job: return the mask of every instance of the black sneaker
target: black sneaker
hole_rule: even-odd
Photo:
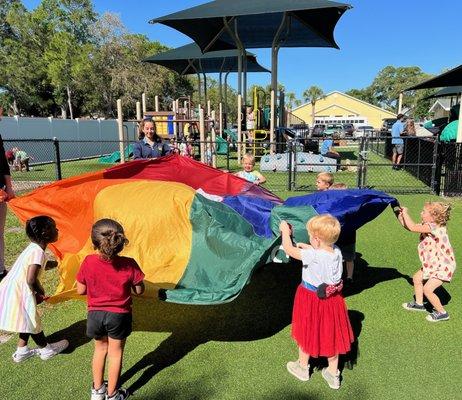
[[[414,301],[407,303],[403,303],[402,306],[404,308],[411,311],[424,311],[425,313],[426,309],[425,306],[423,304],[419,304]]]
[[[433,311],[433,312],[428,315],[427,314],[426,320],[430,322],[437,322],[449,320],[449,314],[446,312],[442,313],[436,312],[438,311]]]

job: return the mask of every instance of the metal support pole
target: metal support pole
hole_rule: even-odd
[[[211,135],[210,139],[211,141],[212,161],[212,165],[215,169],[216,167],[217,162],[216,155],[216,128],[215,130],[216,124],[216,114],[215,110],[212,110],[210,115],[211,117],[212,122],[211,129]]]
[[[199,122],[200,142],[200,159],[202,163],[205,163],[205,152],[206,148],[205,143],[205,125],[204,110],[203,108],[199,108]]]
[[[177,106],[177,102],[175,100],[172,102],[173,118],[173,135],[176,140],[178,136],[177,131],[177,122],[176,122],[178,114]]]
[[[272,90],[271,95],[271,110],[272,110],[270,118],[270,137],[274,135],[276,116],[275,110],[276,110],[276,95],[278,87],[277,83],[278,81],[278,54],[280,47],[283,42],[281,39],[281,35],[283,31],[286,26],[288,19],[287,13],[284,13],[281,23],[275,36],[273,40],[271,51],[272,59],[272,67],[271,86]],[[273,152],[270,153],[273,154]]]
[[[122,103],[121,99],[117,99],[117,122],[118,126],[119,142],[120,159],[120,163],[125,163],[124,144],[124,137],[123,120],[122,107]]]
[[[53,139],[53,143],[55,151],[55,164],[56,180],[61,180],[62,178],[61,164],[60,155],[60,151],[59,142],[57,138],[55,136]]]
[[[417,162],[418,163],[417,168],[417,179],[421,180],[420,179],[420,172],[421,154],[421,140],[419,140],[417,141],[418,145],[418,149]]]
[[[228,86],[227,81],[230,71],[229,71],[225,74],[224,85],[224,111],[227,116],[228,112],[228,101],[227,97],[228,91]]]
[[[238,96],[238,102],[237,123],[237,159],[239,165],[241,163],[242,147],[242,96],[240,93]]]
[[[227,168],[228,172],[230,168],[230,144],[228,140],[227,142]]]
[[[81,140],[80,135],[80,129],[79,118],[75,118],[77,131],[77,136],[78,140]],[[79,157],[82,158],[82,144],[80,143],[78,143],[78,147]]]
[[[219,133],[222,138],[223,135],[223,104],[221,101],[219,104]]]
[[[459,111],[459,120],[458,124],[457,137],[456,142],[458,143],[462,143],[462,103],[462,92],[460,96]]]
[[[203,73],[204,85],[204,105],[206,105],[208,100],[207,82],[207,78],[205,73]]]
[[[228,58],[224,57],[222,63],[219,74],[219,102],[220,104],[223,100],[222,85],[222,78],[224,67]]]
[[[243,92],[244,104],[247,104],[247,60],[245,48],[243,48],[243,52],[242,52],[241,56],[243,59]]]
[[[274,119],[275,111],[275,94],[274,90],[271,90],[270,117],[270,155],[274,154],[275,150],[274,142],[275,138],[275,117]]]
[[[287,190],[291,192],[292,184],[292,176],[293,162],[294,150],[295,146],[293,146],[292,142],[288,140],[287,144],[287,148],[288,152],[287,151],[288,159],[288,183]]]
[[[197,71],[198,85],[198,97],[199,103],[202,103],[201,84],[201,78],[199,73]]]
[[[369,144],[370,140],[368,137],[364,137],[363,146],[363,148],[361,154],[362,170],[361,183],[361,187],[363,188],[367,186],[367,166],[368,168],[367,161],[367,152],[369,148]]]
[[[228,20],[224,16],[223,23],[225,28],[228,33],[234,41],[237,48],[239,52],[238,59],[238,95],[242,95],[242,67],[243,67],[242,63],[243,61],[241,55],[246,52],[242,44],[242,43],[237,35],[237,19],[234,19],[234,32],[231,28]]]
[[[359,145],[358,153],[357,166],[357,188],[362,188],[362,184],[363,180],[362,176],[363,172],[363,159],[362,154],[363,156],[364,142],[365,138],[364,136],[360,138]]]
[[[439,142],[436,138],[434,142],[433,155],[432,171],[431,184],[431,189],[434,194],[440,195],[441,183],[441,172],[442,167],[441,162],[441,157],[439,157]]]

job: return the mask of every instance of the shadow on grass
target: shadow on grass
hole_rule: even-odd
[[[227,304],[211,306],[197,306],[168,303],[156,300],[134,299],[134,331],[171,332],[170,336],[121,375],[120,385],[139,375],[127,389],[132,393],[138,391],[162,370],[176,363],[200,345],[212,341],[222,341],[226,342],[259,340],[273,336],[290,324],[295,290],[301,279],[301,268],[297,262],[292,265],[282,264],[269,264],[255,272],[250,282],[237,299]],[[360,257],[356,262],[355,272],[356,278],[354,286],[346,289],[345,296],[355,295],[382,282],[395,279],[404,279],[412,285],[412,279],[393,268],[371,267]],[[359,355],[359,339],[365,317],[361,311],[349,310],[349,315],[355,339],[349,354],[341,357],[339,367],[351,369],[356,365]],[[89,341],[85,334],[85,321],[80,321],[50,336],[51,341],[65,337],[69,338],[73,349]],[[320,368],[326,364],[326,360],[321,358],[319,360],[313,359],[313,368]]]
[[[342,158],[342,160],[349,159],[350,161],[354,161],[358,159],[357,153],[354,151],[349,151],[339,150],[339,152]]]
[[[358,258],[355,261],[355,266],[354,275],[355,277],[353,286],[348,286],[344,288],[343,293],[345,297],[352,296],[360,293],[365,290],[373,287],[377,284],[383,282],[396,279],[405,279],[412,288],[413,284],[412,277],[401,273],[396,268],[369,266],[367,261],[361,258],[361,254],[357,253]],[[435,294],[439,297],[440,301],[444,305],[448,304],[451,299],[450,295],[443,286],[441,286],[435,290]],[[431,306],[428,302],[428,311],[431,311]],[[412,294],[408,294],[408,297],[411,298]],[[407,294],[403,294],[404,299],[406,295]]]
[[[294,294],[300,279],[301,271],[296,265],[278,264],[269,264],[255,272],[249,284],[238,298],[230,303],[213,306],[201,306],[181,305],[155,301],[151,303],[137,301],[134,305],[134,330],[141,331],[171,332],[170,336],[151,352],[146,355],[121,376],[121,385],[143,370],[141,375],[128,389],[132,394],[147,383],[159,372],[180,360],[196,347],[209,341],[246,341],[263,339],[272,336],[290,324]]]
[[[69,342],[69,347],[62,353],[66,354],[71,353],[77,348],[91,341],[91,339],[86,336],[86,320],[81,320],[63,329],[52,334],[47,336],[47,340],[52,343],[66,338]]]
[[[230,303],[213,306],[197,306],[173,304],[157,301],[150,303],[137,300],[134,305],[134,331],[172,332],[170,336],[142,358],[121,376],[121,385],[140,373],[142,374],[127,388],[132,394],[145,385],[158,373],[179,361],[198,346],[209,341],[247,341],[263,339],[274,335],[291,323],[292,308],[295,291],[301,277],[301,267],[296,263],[292,265],[282,264],[269,264],[255,272],[249,284],[238,298]],[[352,368],[356,364],[359,352],[359,339],[365,314],[355,310],[350,310],[349,315],[356,340],[349,354],[341,358],[341,368]]]
[[[369,266],[368,262],[362,258],[360,253],[357,253],[357,257],[355,261],[354,274],[354,284],[344,287],[343,293],[345,297],[356,295],[367,289],[369,289],[382,282],[397,279],[405,279],[412,286],[412,278],[408,275],[403,274],[395,268],[371,266]]]

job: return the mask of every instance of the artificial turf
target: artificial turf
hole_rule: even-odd
[[[412,287],[409,281],[419,264],[417,252],[418,235],[405,231],[397,222],[391,210],[387,209],[376,219],[358,231],[355,285],[346,297],[352,323],[357,339],[352,354],[343,359],[343,382],[339,391],[332,391],[322,379],[319,369],[326,360],[313,360],[314,372],[309,382],[300,382],[287,372],[285,363],[297,357],[296,346],[290,336],[291,311],[293,298],[301,273],[299,265],[270,264],[257,271],[241,295],[232,303],[215,306],[185,306],[150,300],[135,301],[134,309],[134,332],[127,341],[122,378],[122,384],[134,392],[133,399],[331,399],[457,399],[462,397],[458,384],[462,375],[461,274],[457,270],[452,284],[445,285],[440,293],[452,318],[448,321],[435,324],[425,321],[425,314],[405,311],[400,304],[412,299]],[[85,304],[80,301],[70,301],[56,305],[40,305],[45,331],[53,341],[66,338],[72,343],[69,351],[48,361],[42,361],[37,357],[16,365],[11,359],[16,343],[16,336],[0,346],[0,399],[88,399],[90,394],[92,344],[85,336]],[[26,239],[15,217],[9,213],[6,234],[7,264],[11,264],[26,244]],[[458,244],[462,242],[462,200],[452,200],[454,207],[448,233],[455,249],[457,262],[461,266],[462,259]],[[403,206],[408,206],[413,217],[418,220],[421,207],[426,200],[438,198],[427,195],[398,196]],[[45,272],[45,283],[48,291],[52,291],[57,282],[57,269]],[[296,193],[279,192],[284,197]]]

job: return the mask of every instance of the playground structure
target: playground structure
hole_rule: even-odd
[[[306,172],[328,172],[332,173],[336,172],[336,160],[334,159],[317,154],[302,152],[293,153],[292,151],[280,154],[268,154],[261,157],[260,162],[260,171],[285,172],[289,171]]]
[[[143,93],[141,102],[136,102],[136,120],[132,121],[139,123],[145,118],[150,118],[155,122],[158,135],[166,140],[182,141],[188,138],[199,141],[200,161],[216,168],[216,146],[223,153],[223,139],[217,144],[216,128],[217,122],[216,115],[216,111],[211,108],[211,102],[207,101],[207,109],[205,110],[201,105],[195,106],[189,97],[183,97],[173,101],[171,110],[160,110],[158,96],[154,96],[154,111],[147,111],[146,95]],[[125,162],[128,157],[127,146],[129,139],[125,133],[123,125],[122,101],[117,99],[118,127],[120,146],[118,154],[113,156],[119,158],[121,163]],[[221,102],[219,108],[219,112],[218,127],[220,139],[222,139],[223,125],[223,107]],[[138,140],[138,137],[132,139]]]
[[[142,102],[137,102],[136,109],[137,119],[132,122],[140,122],[145,118],[151,118],[156,124],[158,135],[165,140],[169,140],[178,144],[188,139],[192,139],[196,144],[200,161],[213,167],[217,165],[216,155],[230,155],[230,147],[237,150],[236,158],[239,164],[243,155],[250,152],[256,159],[261,161],[260,166],[262,171],[274,171],[284,172],[295,168],[301,172],[318,172],[325,171],[330,172],[335,161],[317,154],[300,152],[295,159],[289,160],[287,150],[283,142],[294,139],[281,134],[279,128],[271,135],[271,105],[268,100],[268,94],[256,87],[253,92],[251,105],[242,105],[242,96],[238,96],[238,127],[237,132],[225,128],[224,103],[218,103],[218,113],[213,107],[209,99],[205,109],[201,104],[195,105],[189,97],[182,97],[172,101],[170,110],[160,110],[158,96],[154,96],[154,111],[147,111],[146,95],[142,94]],[[128,138],[124,137],[122,109],[121,104],[118,108],[120,150],[112,155],[111,159],[123,161],[130,156],[126,144]],[[293,116],[284,108],[284,92],[280,92],[280,106],[276,113],[281,125],[285,126],[290,118],[291,125]],[[247,129],[247,116],[252,113],[253,129]],[[272,135],[276,140],[271,142]]]

